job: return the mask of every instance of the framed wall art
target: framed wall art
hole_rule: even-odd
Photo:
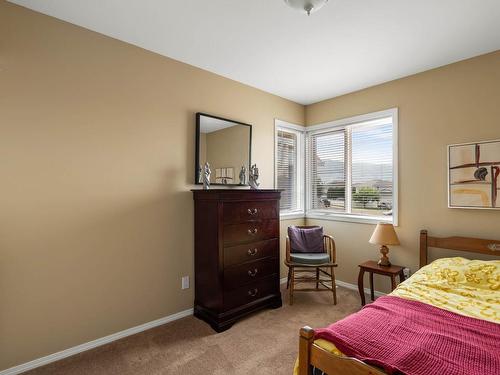
[[[448,208],[454,208],[483,209],[500,209],[500,140],[448,145]]]

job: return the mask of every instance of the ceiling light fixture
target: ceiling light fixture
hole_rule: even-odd
[[[295,9],[305,12],[308,16],[312,13],[318,10],[325,5],[328,1],[329,0],[284,0],[287,5]]]

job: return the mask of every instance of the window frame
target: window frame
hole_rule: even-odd
[[[280,210],[280,218],[284,219],[305,218],[305,200],[306,196],[305,175],[305,137],[306,127],[290,123],[279,119],[275,119],[274,140],[274,184],[275,188],[278,188],[277,184],[278,176],[277,170],[278,156],[278,131],[281,130],[297,134],[297,178],[295,199],[297,206],[296,210]]]
[[[306,132],[305,143],[309,143],[309,137],[314,134],[344,129],[356,124],[391,117],[392,119],[393,162],[392,166],[393,188],[393,215],[389,217],[362,215],[347,213],[330,212],[325,210],[312,209],[312,177],[309,170],[306,174],[306,187],[305,191],[306,199],[305,218],[338,221],[374,224],[381,222],[391,223],[395,226],[398,226],[398,213],[399,215],[398,198],[398,108],[392,108],[390,109],[351,117],[307,127]],[[352,166],[350,160],[346,160],[346,174],[348,177],[346,183],[346,191],[349,198],[346,197],[346,204],[351,206],[351,183],[352,175],[351,170]],[[309,160],[305,160],[305,166],[309,165]],[[307,153],[304,159],[309,158],[309,153]],[[350,158],[350,153],[347,153],[347,158]],[[352,139],[348,136],[348,143]]]

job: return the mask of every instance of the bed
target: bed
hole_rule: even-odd
[[[461,237],[440,238],[429,236],[426,230],[420,232],[420,270],[400,285],[388,296],[381,297],[358,312],[326,328],[315,330],[307,326],[300,329],[299,344],[299,356],[295,371],[295,375],[378,375],[408,373],[413,374],[476,374],[495,374],[500,367],[500,261],[489,261],[471,260],[462,257],[442,258],[428,264],[428,247],[441,248],[496,256],[500,255],[500,241]],[[381,353],[381,358],[367,355],[362,346],[368,343],[372,352]],[[445,331],[438,337],[432,336],[441,329]],[[402,351],[401,356],[392,355],[392,351]],[[455,361],[454,352],[463,358]],[[415,325],[406,324],[405,316]],[[382,326],[391,322],[391,327],[386,329]],[[420,334],[421,330],[430,334]],[[374,322],[383,322],[377,326]]]

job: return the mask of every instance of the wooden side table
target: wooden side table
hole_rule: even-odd
[[[403,267],[395,265],[387,266],[379,266],[376,261],[369,260],[359,265],[358,287],[361,299],[362,306],[366,305],[365,304],[364,283],[364,273],[369,271],[370,275],[370,284],[371,300],[374,301],[374,290],[373,275],[374,273],[391,277],[391,290],[394,290],[396,287],[396,276],[399,276],[400,282],[404,281],[405,277],[403,271]]]

